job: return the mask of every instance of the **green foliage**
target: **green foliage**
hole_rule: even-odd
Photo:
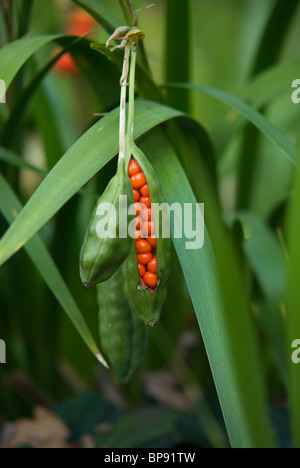
[[[205,203],[205,243],[200,250],[186,250],[186,238],[177,239],[172,231],[174,258],[168,296],[158,329],[151,331],[145,371],[172,368],[196,416],[188,416],[183,409],[141,406],[133,412],[117,411],[106,402],[107,390],[100,396],[90,394],[53,407],[70,428],[74,441],[103,421],[113,425],[96,440],[101,447],[142,447],[156,443],[174,446],[184,439],[197,446],[225,446],[227,436],[232,447],[300,446],[299,370],[291,361],[292,341],[300,338],[299,301],[299,149],[299,107],[291,102],[292,82],[299,77],[299,29],[294,27],[299,17],[299,1],[247,2],[208,0],[160,0],[150,10],[144,0],[137,0],[133,11],[127,1],[72,0],[78,10],[85,10],[98,24],[91,37],[61,29],[63,14],[53,0],[47,10],[38,2],[23,0],[10,12],[1,10],[0,77],[7,85],[7,104],[0,104],[0,338],[5,340],[10,351],[9,362],[0,369],[0,416],[17,419],[29,413],[28,396],[11,384],[13,371],[20,368],[56,399],[68,397],[75,378],[61,378],[61,364],[67,362],[88,388],[95,390],[94,370],[100,366],[86,347],[104,364],[94,331],[98,329],[96,294],[80,285],[78,261],[84,234],[95,203],[114,173],[118,151],[119,83],[123,52],[106,50],[104,43],[117,26],[138,21],[147,36],[138,53],[134,136],[155,169],[167,203]],[[291,438],[286,445],[269,415],[278,398],[290,407]],[[138,406],[149,390],[140,372],[122,392],[123,399]],[[70,53],[79,69],[64,75],[57,72],[66,51]],[[186,331],[198,338],[198,346],[179,358]],[[214,386],[226,427],[217,414],[216,406],[200,391]],[[62,309],[73,323],[65,320]]]

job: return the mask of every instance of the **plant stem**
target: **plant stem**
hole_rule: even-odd
[[[121,89],[120,104],[120,112],[119,135],[119,163],[125,158],[126,144],[126,106],[127,86],[127,82],[129,66],[130,48],[129,42],[125,47],[123,66],[122,76],[120,82]]]
[[[126,139],[128,142],[128,149],[133,141],[134,122],[135,100],[135,81],[136,59],[136,53],[137,45],[132,41],[131,48],[131,56],[130,69],[129,92],[129,96],[128,115],[127,134]]]

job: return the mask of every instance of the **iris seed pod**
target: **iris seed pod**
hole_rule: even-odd
[[[123,278],[121,270],[118,270],[107,282],[97,285],[97,290],[99,310],[99,327],[101,351],[113,372],[118,383],[127,383],[138,369],[142,366],[144,359],[148,341],[148,329],[138,316],[132,312],[123,293]]]
[[[135,217],[127,215],[127,210],[121,208],[123,218],[125,219],[125,225],[126,231],[123,238],[119,237],[120,217],[120,207],[119,203],[121,195],[127,196],[127,202],[130,206],[134,201],[132,187],[125,168],[125,162],[123,159],[118,167],[117,173],[110,182],[103,194],[98,200],[89,224],[81,252],[80,261],[80,273],[82,282],[85,286],[90,287],[107,280],[113,275],[126,259],[129,255],[132,243],[132,238],[127,235],[127,229],[128,223]],[[97,230],[101,216],[99,216],[99,210],[104,203],[110,204],[111,208],[107,213],[107,226],[111,226],[116,237],[99,237]]]
[[[130,254],[122,266],[124,281],[124,291],[131,309],[143,320],[145,324],[153,326],[160,318],[161,310],[167,295],[167,285],[169,273],[171,244],[169,238],[162,238],[162,223],[159,223],[159,228],[154,224],[156,231],[155,236],[151,236],[148,230],[148,224],[154,223],[149,221],[150,214],[147,211],[147,216],[144,216],[143,226],[147,223],[146,229],[136,232],[136,243],[133,243]],[[149,191],[149,196],[151,203],[158,204],[165,203],[159,182],[156,174],[152,166],[142,151],[134,145],[130,159],[137,163],[146,180],[146,184]],[[148,248],[143,246],[140,240],[141,235],[152,249],[150,253]],[[142,183],[142,177],[134,178],[132,186],[136,185],[136,180],[140,178]],[[151,205],[153,216],[155,220],[155,210],[153,205]],[[144,183],[141,187],[146,194],[146,188]],[[132,167],[129,163],[127,161],[127,167]],[[141,253],[143,249],[145,253]]]

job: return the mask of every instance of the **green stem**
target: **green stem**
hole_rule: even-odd
[[[129,64],[130,48],[129,42],[125,47],[123,66],[122,76],[120,82],[121,89],[120,104],[120,112],[119,135],[119,163],[125,158],[126,148],[126,104],[127,88],[127,84]]]
[[[136,59],[136,53],[137,45],[132,41],[131,48],[131,57],[130,68],[129,91],[129,95],[128,116],[127,133],[126,137],[126,141],[127,151],[131,150],[132,145],[134,142],[133,138],[134,126],[135,99],[135,81]],[[125,155],[128,156],[128,153]]]

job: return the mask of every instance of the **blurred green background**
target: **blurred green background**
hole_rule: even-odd
[[[119,447],[204,447],[229,445],[209,363],[193,306],[180,264],[174,250],[168,297],[160,323],[151,331],[145,365],[127,386],[118,386],[110,372],[101,368],[80,337],[24,251],[20,251],[0,269],[0,337],[7,343],[7,363],[0,366],[0,424],[6,432],[8,422],[32,416],[33,409],[41,405],[54,411],[69,427],[71,433],[60,438],[66,443]],[[203,93],[176,90],[172,92],[163,89],[167,103],[186,111],[201,124],[210,136],[217,156],[214,168],[217,179],[216,195],[220,197],[222,217],[234,241],[251,310],[267,392],[268,412],[281,446],[289,448],[292,444],[288,426],[287,401],[287,364],[282,322],[286,311],[286,227],[287,203],[291,193],[294,168],[273,144],[221,102]],[[146,0],[134,0],[134,7],[139,17],[139,27],[147,33],[144,43],[154,82],[159,86],[167,82],[187,82],[216,87],[240,97],[263,112],[270,122],[295,143],[299,136],[300,107],[291,102],[294,71],[299,69],[300,13],[299,2],[292,0],[286,9],[283,1],[265,0],[205,0],[175,1],[157,0],[151,8]],[[85,44],[77,53],[77,65],[65,59],[58,62],[28,96],[21,94],[60,48],[52,43],[38,50],[17,75],[8,92],[6,106],[0,106],[1,147],[18,154],[27,163],[48,172],[85,131],[103,114],[118,106],[120,73],[117,67]],[[114,173],[116,162],[115,158],[62,208],[60,212],[44,226],[40,233],[94,335],[98,330],[96,293],[81,286],[78,264],[80,248],[94,203]],[[78,6],[67,0],[39,0],[31,3],[32,10],[24,25],[24,34],[32,36],[51,34],[81,35],[95,28],[90,36],[93,41],[106,42],[109,34]],[[24,205],[42,180],[42,176],[24,167],[18,168],[1,161],[1,171]],[[91,0],[86,2],[117,27],[125,22],[118,0]],[[1,47],[17,38],[23,3],[13,0],[13,20],[9,36],[2,10],[0,29]],[[0,235],[4,234],[8,226],[4,218],[0,216]],[[209,196],[201,186],[201,202],[209,203]],[[257,234],[246,244],[248,228]],[[93,443],[81,437],[93,433]],[[50,424],[47,414],[43,424]],[[181,7],[186,15],[179,15]]]

